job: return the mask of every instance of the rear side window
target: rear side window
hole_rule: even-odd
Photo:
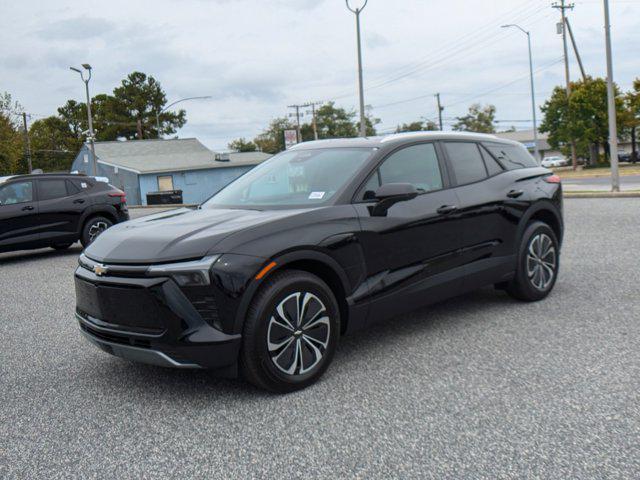
[[[482,180],[487,177],[487,170],[483,159],[477,144],[469,142],[445,142],[444,145],[457,184],[462,185]]]
[[[489,176],[497,175],[505,170],[502,167],[485,149],[481,147],[480,151],[485,162],[485,165],[487,169]]]
[[[74,195],[80,192],[80,188],[73,182],[70,180],[66,180],[67,193],[70,195]]]
[[[52,179],[48,180],[38,180],[38,197],[39,201],[44,201],[53,199],[62,198],[68,196],[66,182],[64,179]]]
[[[484,145],[499,162],[508,170],[512,170],[524,168],[537,167],[538,165],[536,161],[523,146],[510,145],[494,143],[485,143]]]

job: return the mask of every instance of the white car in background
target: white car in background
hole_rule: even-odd
[[[541,163],[542,166],[547,168],[552,167],[560,167],[569,165],[569,161],[565,157],[559,156],[551,156],[543,159]]]

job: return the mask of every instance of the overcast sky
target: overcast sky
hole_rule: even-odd
[[[93,66],[92,93],[108,93],[130,72],[138,69],[159,79],[170,101],[190,96],[211,95],[213,99],[184,103],[189,123],[178,132],[180,137],[196,137],[213,149],[222,149],[235,137],[253,138],[274,117],[286,115],[288,104],[335,99],[337,104],[351,110],[357,105],[355,21],[342,0],[161,0],[57,1],[0,0],[0,91],[9,91],[34,118],[50,115],[68,99],[85,100],[81,82],[68,66],[88,62]],[[399,123],[437,116],[433,94],[440,91],[448,125],[474,102],[495,104],[501,127],[531,128],[526,37],[520,31],[499,29],[503,23],[517,23],[532,32],[538,106],[548,97],[554,85],[564,83],[561,36],[555,34],[559,13],[545,0],[371,0],[362,15],[365,101],[382,121],[379,131],[389,131]],[[611,0],[615,80],[626,90],[640,73],[640,0]],[[576,7],[569,15],[587,73],[597,77],[605,74],[602,0],[575,0]],[[580,71],[572,55],[571,74],[577,80]]]

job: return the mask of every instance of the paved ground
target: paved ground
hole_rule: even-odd
[[[567,199],[567,232],[561,276],[553,294],[544,302],[523,305],[490,288],[399,318],[343,340],[333,365],[318,386],[285,397],[266,394],[238,381],[214,379],[205,371],[175,371],[128,363],[98,351],[83,340],[72,317],[74,305],[72,275],[79,249],[61,254],[46,250],[25,255],[5,254],[0,259],[0,478],[433,478],[638,478],[640,467],[640,298],[638,294],[640,199]]]
[[[585,177],[583,178],[563,178],[562,180],[563,188],[567,191],[585,190],[594,191],[611,191],[611,177]],[[622,175],[620,179],[621,190],[640,190],[640,175]]]

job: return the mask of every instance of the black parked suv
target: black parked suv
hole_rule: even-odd
[[[487,285],[493,285],[524,301],[540,300],[549,294],[557,278],[563,229],[561,179],[536,163],[521,144],[486,135],[420,132],[383,137],[306,142],[277,155],[245,174],[195,209],[178,209],[114,226],[87,248],[75,273],[77,300],[76,317],[85,336],[104,351],[121,357],[164,366],[217,369],[229,376],[239,367],[245,377],[258,386],[281,393],[302,388],[317,380],[330,364],[340,336],[401,313]]]
[[[105,230],[114,224],[128,220],[129,216],[124,192],[95,178],[72,174],[34,174],[0,178],[0,252],[48,247],[59,249],[65,249],[78,240],[86,247]]]

